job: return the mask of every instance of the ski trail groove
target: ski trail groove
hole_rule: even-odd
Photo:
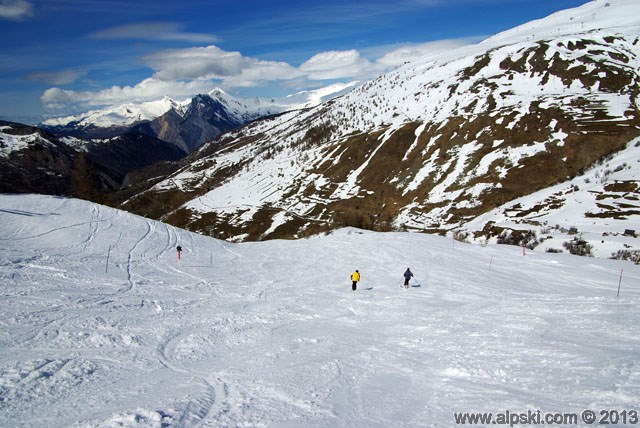
[[[87,250],[96,236],[99,229],[100,217],[100,210],[99,205],[95,205],[92,210],[91,219],[89,223],[89,233],[86,239],[83,243],[84,245],[84,249]]]
[[[58,231],[69,229],[82,226],[90,225],[92,221],[86,221],[84,222],[76,223],[69,225],[57,227],[51,229],[45,232],[33,235],[22,237],[14,237],[4,238],[0,237],[0,241],[20,241],[38,238],[45,236]]]
[[[133,247],[129,250],[126,269],[127,275],[127,280],[129,284],[128,289],[122,291],[127,292],[132,291],[135,287],[135,283],[133,279],[133,267],[134,253],[141,244],[144,241],[152,234],[153,228],[151,221],[147,220],[147,229],[141,238],[137,240]]]
[[[216,399],[218,395],[216,387],[211,384],[205,377],[191,370],[180,368],[173,363],[171,357],[168,355],[173,342],[189,333],[188,330],[181,329],[170,334],[158,344],[158,358],[161,365],[170,370],[190,377],[199,383],[204,386],[204,393],[198,397],[190,400],[180,418],[178,426],[193,427],[198,426],[202,426],[213,412],[213,409],[220,404]],[[222,382],[224,392],[228,387]]]
[[[213,409],[216,405],[216,389],[209,382],[202,378],[199,380],[204,384],[205,392],[202,396],[190,401],[180,419],[179,426],[183,426],[187,427],[194,426],[199,427],[203,425],[211,414]]]

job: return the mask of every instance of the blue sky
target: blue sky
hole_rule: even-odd
[[[429,52],[477,42],[491,35],[563,9],[580,6],[588,0],[408,0],[392,1],[332,0],[319,2],[283,0],[260,1],[210,0],[0,0],[0,118],[33,124],[47,117],[77,113],[109,105],[158,99],[165,95],[180,100],[220,87],[237,97],[278,96],[329,85],[334,82],[370,79],[406,61]]]

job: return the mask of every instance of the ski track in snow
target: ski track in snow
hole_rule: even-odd
[[[0,426],[151,427],[228,427],[251,426],[290,427],[389,427],[454,426],[453,412],[542,410],[579,413],[584,409],[637,409],[640,402],[639,334],[640,268],[630,263],[532,251],[523,256],[520,248],[508,246],[474,246],[439,237],[401,233],[379,234],[348,229],[306,240],[232,244],[196,235],[170,226],[85,202],[40,196],[0,196],[0,234],[4,249],[0,257],[0,278],[3,296],[0,306]],[[400,288],[407,266],[417,275],[409,289]],[[357,268],[363,275],[356,292],[351,291],[349,276]],[[624,272],[620,299],[615,296],[621,268]],[[178,265],[176,245],[183,246],[182,265]]]

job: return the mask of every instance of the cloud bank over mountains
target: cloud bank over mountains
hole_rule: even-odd
[[[243,55],[236,51],[226,51],[215,45],[177,49],[169,49],[143,56],[142,61],[151,71],[151,75],[133,86],[113,86],[106,89],[82,91],[68,90],[57,87],[47,89],[41,97],[41,102],[48,112],[52,114],[64,110],[153,100],[164,96],[175,98],[188,97],[198,93],[206,93],[218,86],[228,91],[234,88],[253,87],[269,84],[280,84],[287,87],[320,86],[340,80],[363,80],[373,78],[404,63],[428,54],[461,46],[478,41],[467,38],[425,43],[382,47],[377,51],[369,50],[375,57],[371,59],[366,57],[358,49],[327,51],[316,54],[298,66],[285,62],[265,60]],[[141,38],[150,37],[153,27],[145,26],[137,28],[131,25],[124,28],[124,34]],[[69,70],[61,71],[59,77],[51,73],[42,77],[55,84],[56,80],[68,82],[62,78],[74,75]],[[100,37],[125,37],[117,31],[107,30],[94,34]],[[179,33],[177,27],[172,27],[175,31],[173,36],[190,37],[185,33]],[[196,38],[206,35],[191,35]]]

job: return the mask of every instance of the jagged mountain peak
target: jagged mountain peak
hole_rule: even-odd
[[[220,105],[221,103],[219,99],[212,98],[210,95],[202,94],[198,94],[192,98],[190,105],[188,110],[193,111],[202,111],[215,105]]]

